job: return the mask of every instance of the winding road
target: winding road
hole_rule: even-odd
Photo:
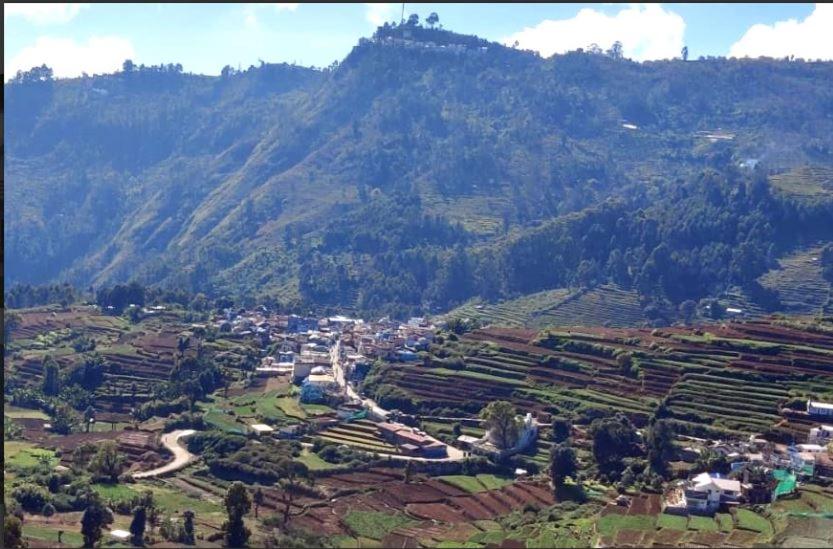
[[[133,474],[134,479],[148,478],[163,475],[184,468],[198,457],[192,454],[183,447],[178,444],[179,439],[189,436],[197,432],[191,428],[186,430],[178,430],[162,435],[161,442],[165,447],[173,453],[174,457],[173,461],[163,466],[147,471],[138,472]]]

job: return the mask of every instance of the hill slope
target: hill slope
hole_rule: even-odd
[[[7,283],[69,280],[82,286],[136,279],[215,294],[277,294],[285,301],[405,314],[458,304],[473,296],[509,298],[571,284],[634,283],[659,244],[670,245],[671,260],[690,272],[741,259],[740,243],[751,240],[777,256],[806,239],[830,239],[829,231],[812,225],[829,212],[828,194],[815,192],[811,200],[754,187],[764,168],[776,172],[814,164],[803,181],[833,165],[833,98],[827,85],[833,78],[833,64],[738,60],[640,63],[577,52],[549,59],[445,31],[380,27],[373,40],[363,40],[336,69],[324,71],[272,64],[215,77],[181,74],[176,67],[145,67],[111,75],[57,81],[31,74],[6,85],[5,239]],[[696,282],[645,277],[639,292],[660,300],[703,297],[731,281],[727,268]],[[665,205],[709,203],[708,220],[691,219],[699,234],[653,234],[657,226],[674,226]],[[630,242],[608,242],[618,225],[641,233]],[[732,227],[707,224],[725,214],[748,220]],[[776,238],[765,231],[787,229],[786,215],[798,215],[798,224]],[[557,234],[576,256],[567,258],[550,238]],[[749,158],[759,161],[757,175],[736,167]],[[766,270],[752,268],[738,282],[751,281]],[[559,256],[558,270],[540,259]]]

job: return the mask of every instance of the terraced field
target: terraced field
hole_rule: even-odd
[[[815,199],[826,196],[833,196],[833,169],[825,166],[803,166],[787,172],[771,176],[770,180],[776,189],[793,197],[804,199]]]
[[[63,371],[84,360],[83,354],[72,347],[82,336],[95,341],[95,350],[106,361],[104,380],[95,392],[96,408],[99,412],[120,414],[120,420],[127,421],[130,410],[146,401],[156,385],[169,379],[180,335],[189,329],[170,314],[164,318],[153,317],[134,325],[122,318],[103,315],[92,308],[74,307],[66,311],[43,308],[17,311],[21,318],[20,326],[14,330],[9,351],[4,358],[4,373],[7,379],[12,378],[25,385],[37,385],[41,383],[43,358],[47,353],[53,356]],[[194,348],[188,348],[186,354],[195,352]]]
[[[796,314],[812,314],[820,311],[827,301],[832,287],[822,276],[822,271],[819,259],[822,247],[815,246],[810,248],[798,251],[786,257],[779,260],[780,268],[772,270],[760,277],[759,281],[764,287],[776,290],[779,294],[785,312]]]
[[[305,437],[305,440],[310,442],[316,438],[330,443],[343,444],[365,451],[393,454],[398,454],[399,450],[395,446],[390,444],[382,438],[378,428],[375,423],[367,420],[361,420],[348,423],[343,423],[322,430],[314,435]]]
[[[685,432],[718,434],[768,432],[801,440],[812,423],[798,414],[780,410],[783,403],[794,397],[833,398],[833,326],[829,321],[821,324],[766,320],[723,324],[700,329],[670,328],[660,330],[585,328],[537,333],[529,330],[489,328],[467,333],[459,343],[449,342],[433,348],[429,365],[399,364],[381,369],[368,387],[394,386],[409,396],[417,413],[427,414],[449,408],[472,417],[492,399],[510,399],[520,410],[535,412],[545,421],[551,415],[573,415],[590,408],[625,412],[638,424],[644,424],[662,400],[665,414]],[[460,363],[437,357],[442,355],[463,356]]]
[[[470,318],[477,319],[486,326],[492,324],[503,326],[541,328],[551,326],[587,326],[598,325],[621,326],[638,326],[645,320],[636,292],[623,290],[614,285],[604,285],[593,289],[572,291],[565,289],[548,290],[495,304],[473,301],[446,314],[440,319],[461,318]]]

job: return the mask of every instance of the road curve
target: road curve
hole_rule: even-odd
[[[178,430],[162,435],[161,440],[162,444],[172,452],[174,456],[173,461],[161,467],[147,471],[138,472],[133,474],[134,479],[148,478],[163,475],[181,469],[193,461],[197,457],[178,444],[178,439],[193,435],[196,431],[192,429]]]

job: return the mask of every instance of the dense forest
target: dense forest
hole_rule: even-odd
[[[413,23],[379,28],[372,39],[363,39],[343,61],[323,69],[267,64],[214,77],[183,73],[180,65],[145,67],[128,62],[115,74],[58,80],[46,66],[22,73],[5,85],[5,284],[70,283],[82,289],[132,281],[211,296],[266,296],[292,306],[355,308],[360,313],[405,315],[447,309],[476,296],[495,301],[551,288],[592,286],[609,282],[639,291],[647,307],[671,308],[739,286],[765,309],[778,310],[778,296],[755,281],[786,253],[809,242],[833,242],[831,181],[812,182],[821,192],[799,197],[774,184],[773,177],[803,166],[833,166],[833,63],[762,59],[698,59],[635,63],[611,52],[581,51],[548,57]],[[11,306],[47,299],[22,292]]]

